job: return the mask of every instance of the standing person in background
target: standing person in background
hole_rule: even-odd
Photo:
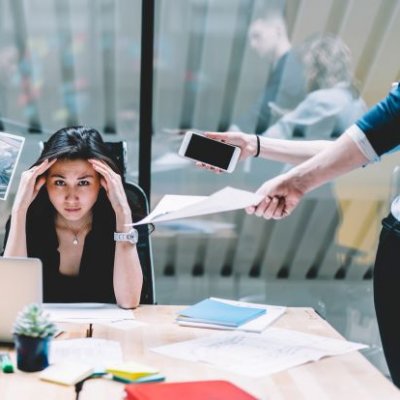
[[[276,119],[281,117],[286,112],[293,109],[306,96],[306,90],[302,64],[297,54],[292,48],[288,35],[285,21],[282,12],[278,10],[269,10],[260,18],[256,19],[251,23],[248,34],[250,45],[269,66],[269,72],[262,95],[247,113],[239,117],[238,121],[234,121],[228,130],[253,131],[259,135],[266,130]]]
[[[125,308],[133,308],[139,304],[143,279],[141,267],[136,247],[138,238],[136,230],[127,227],[135,218],[140,219],[135,213],[135,204],[129,204],[123,185],[123,180],[100,135],[96,130],[80,126],[61,129],[52,135],[46,143],[41,155],[31,168],[23,172],[12,209],[11,217],[6,226],[4,257],[35,257],[41,259],[43,266],[43,301],[48,302],[92,302],[115,303]]]

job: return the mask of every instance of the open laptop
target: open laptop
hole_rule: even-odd
[[[18,312],[22,310],[25,305],[32,303],[42,303],[42,264],[40,260],[35,258],[8,258],[0,257],[0,342],[9,343],[13,342],[12,333],[12,328]]]

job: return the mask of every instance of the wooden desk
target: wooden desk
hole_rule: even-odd
[[[203,380],[208,379],[224,379],[229,380],[261,399],[318,400],[330,399],[347,400],[360,399],[367,400],[386,399],[400,399],[400,392],[371,364],[358,351],[341,356],[330,357],[317,362],[311,363],[263,378],[254,379],[230,373],[198,363],[189,362],[163,356],[149,350],[153,347],[194,338],[214,332],[206,329],[187,328],[180,327],[173,323],[176,311],[183,307],[173,306],[142,306],[134,312],[137,320],[146,323],[130,330],[122,330],[104,326],[94,325],[94,337],[116,340],[121,343],[126,361],[130,359],[145,363],[158,368],[167,377],[167,381]],[[14,374],[0,374],[0,399],[5,400],[53,400],[71,400],[75,398],[73,388],[40,381],[35,374],[22,373],[18,371]],[[280,327],[299,330],[304,332],[338,338],[342,337],[310,308],[290,308],[287,312],[275,325]],[[80,396],[80,400],[106,400],[123,398],[123,384],[103,379],[87,381]],[[86,326],[70,326],[73,336],[84,336]]]

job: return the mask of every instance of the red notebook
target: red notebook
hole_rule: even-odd
[[[175,382],[169,383],[130,384],[125,386],[126,396],[127,400],[203,400],[258,400],[243,390],[228,381],[218,380],[209,380],[207,381]]]

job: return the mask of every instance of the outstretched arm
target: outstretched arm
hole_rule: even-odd
[[[260,158],[268,159],[296,165],[310,158],[322,150],[330,146],[332,142],[324,140],[318,140],[306,141],[298,140],[298,141],[282,139],[277,139],[261,136],[259,136],[260,142]],[[248,134],[241,132],[207,132],[206,136],[210,138],[223,141],[241,147],[241,159],[243,160],[249,157],[253,157],[256,153],[257,149],[257,137],[253,134]]]
[[[400,121],[400,84],[395,84],[387,96],[373,107],[363,116],[338,139],[313,157],[284,174],[264,183],[257,191],[265,195],[264,200],[254,207],[247,209],[247,213],[254,213],[267,219],[271,218],[278,219],[290,214],[296,206],[304,194],[321,185],[360,166],[374,160],[378,160],[381,155],[392,150],[399,150],[400,139],[398,133]]]
[[[277,219],[283,218],[291,213],[305,194],[315,188],[333,179],[365,164],[370,161],[364,154],[348,133],[343,135],[324,149],[308,160],[298,165],[286,173],[276,177],[264,183],[257,191],[265,197],[257,206],[247,208],[246,212],[268,219],[272,218]]]

